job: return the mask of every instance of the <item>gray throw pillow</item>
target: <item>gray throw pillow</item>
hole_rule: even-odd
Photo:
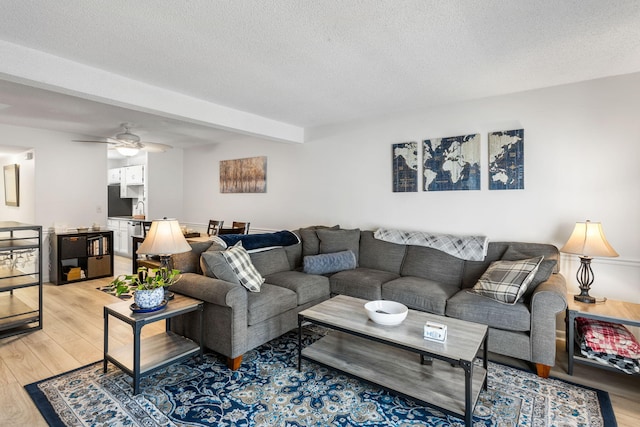
[[[335,230],[331,229],[318,229],[316,232],[320,241],[320,254],[332,253],[349,250],[353,252],[356,258],[356,263],[358,263],[359,255],[360,233],[360,229],[354,229],[350,230],[344,229]]]
[[[320,241],[317,235],[316,231],[319,229],[331,229],[336,230],[340,228],[339,225],[336,225],[332,227],[324,226],[313,226],[299,229],[299,232],[302,243],[302,256],[315,255],[320,254]]]
[[[526,290],[522,297],[525,299],[531,296],[538,285],[549,279],[557,263],[555,259],[545,259],[540,264],[536,273],[531,283],[528,285]],[[510,246],[509,246],[503,255],[501,259],[513,261],[527,259],[537,255],[538,254],[526,254],[519,251]]]
[[[333,253],[321,254],[304,257],[304,265],[303,272],[309,274],[327,274],[356,268],[356,260],[355,255],[351,250]]]
[[[237,284],[241,284],[237,276],[229,265],[221,251],[206,251],[201,254],[201,267],[204,275],[208,277],[212,277],[232,283]]]

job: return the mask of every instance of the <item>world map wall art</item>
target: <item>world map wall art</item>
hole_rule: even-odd
[[[408,142],[406,143],[392,144],[393,170],[393,192],[418,192],[418,154],[416,142]]]
[[[423,191],[476,190],[480,190],[480,134],[431,139],[423,141]]]
[[[489,133],[489,190],[524,189],[524,129],[512,130]]]
[[[418,151],[418,142],[392,143],[392,160],[393,192],[418,192],[418,182],[419,164],[422,165],[422,179],[423,191],[481,190],[481,169],[480,162],[481,138],[480,133],[453,137],[427,139],[422,142],[421,160]],[[490,132],[488,138],[489,190],[524,189],[524,129]]]

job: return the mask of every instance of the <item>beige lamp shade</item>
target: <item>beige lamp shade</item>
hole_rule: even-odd
[[[618,257],[618,253],[614,250],[608,242],[604,234],[601,223],[588,221],[576,223],[574,230],[566,243],[559,251],[573,254],[589,257]]]
[[[187,252],[192,249],[184,237],[177,220],[164,218],[165,219],[153,221],[145,239],[138,249],[136,254],[163,255],[169,255],[179,253]]]

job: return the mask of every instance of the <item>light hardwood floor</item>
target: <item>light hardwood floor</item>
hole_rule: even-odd
[[[44,329],[32,333],[0,340],[0,426],[43,426],[47,425],[24,389],[25,385],[101,360],[103,343],[103,306],[120,300],[95,289],[108,283],[109,279],[96,280],[59,286],[44,284]],[[566,375],[567,360],[563,340],[557,340],[558,353],[556,366],[551,370],[551,376],[592,387],[609,391],[619,427],[636,427],[640,422],[640,378],[594,368],[578,364],[574,365],[574,376]],[[132,342],[131,327],[115,320],[110,323],[110,346]],[[24,289],[15,291],[24,302],[36,306],[37,294],[35,289]],[[115,273],[126,273],[130,271],[130,262],[127,258],[116,257]],[[144,326],[143,337],[164,331],[164,321]],[[495,356],[491,358],[514,366],[528,368],[527,364],[516,360]]]

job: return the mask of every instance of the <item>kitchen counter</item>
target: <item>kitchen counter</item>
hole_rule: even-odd
[[[135,218],[132,216],[114,216],[112,217],[108,217],[109,220],[123,220],[135,222],[142,222],[149,221],[151,220]]]

